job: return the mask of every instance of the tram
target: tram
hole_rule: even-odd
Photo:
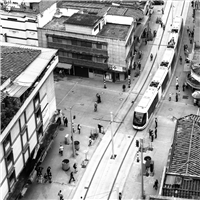
[[[151,82],[148,87],[137,106],[136,107],[133,114],[133,122],[132,124],[134,129],[141,130],[145,129],[153,113],[167,86],[167,84],[170,78],[176,62],[176,55],[178,51],[179,48],[182,29],[182,17],[176,17],[172,25],[171,31],[167,45],[167,47],[164,53],[158,68]]]

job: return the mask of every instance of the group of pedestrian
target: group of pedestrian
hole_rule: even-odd
[[[140,72],[141,68],[141,60],[139,58],[136,63],[136,60],[133,65],[133,69],[136,70],[137,68]]]
[[[44,176],[42,175],[43,167],[39,166],[37,169],[37,182],[40,183],[44,183],[42,182],[46,183],[47,182],[52,183],[52,177],[51,168],[49,165],[45,173],[44,172]]]
[[[44,183],[48,182],[51,183],[52,183],[52,176],[51,169],[50,165],[47,169],[47,171],[44,175]]]
[[[149,129],[149,137],[151,140],[151,142],[155,141],[153,140],[157,138],[157,133],[158,121],[156,117],[155,119],[155,127],[154,131],[151,129]]]

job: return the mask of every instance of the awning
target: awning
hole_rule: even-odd
[[[146,25],[148,21],[149,18],[146,16],[144,16],[142,20],[138,22],[140,23],[136,28],[134,35],[135,36],[140,37],[146,27]]]
[[[57,66],[57,68],[70,69],[72,68],[72,64],[62,63],[58,63]]]
[[[7,93],[8,91],[8,95],[12,97],[17,97],[18,98],[30,87],[18,85],[13,84],[12,86],[7,89],[6,90]]]

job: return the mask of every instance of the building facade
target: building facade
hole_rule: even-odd
[[[45,131],[56,109],[56,103],[54,85],[53,71],[57,64],[58,63],[57,50],[53,49],[46,49],[37,47],[21,46],[9,43],[1,43],[1,68],[2,72],[1,77],[1,123],[0,146],[0,167],[1,171],[0,182],[0,197],[2,200],[6,199],[8,195],[13,189],[21,172],[26,165],[28,161],[35,159],[40,143],[45,135]]]
[[[84,3],[76,2],[62,2],[58,4],[58,11],[52,21],[43,27],[38,29],[39,46],[58,49],[59,59],[58,68],[62,69],[60,73],[65,73],[73,75],[99,79],[105,79],[108,81],[122,81],[126,80],[129,74],[133,63],[134,51],[134,46],[137,41],[141,39],[142,33],[147,25],[148,20],[148,16],[144,15],[142,10],[136,8],[130,5],[120,5],[100,3]],[[134,34],[139,25],[143,25],[137,34],[137,39]]]
[[[52,19],[56,11],[56,1],[48,1],[44,2],[43,0],[31,0],[27,1],[17,0],[11,1],[2,1],[0,9],[0,41],[7,42],[23,44],[29,45],[38,46],[38,38],[37,27],[42,27]]]

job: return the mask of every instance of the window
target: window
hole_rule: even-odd
[[[96,44],[97,49],[102,49],[102,44]]]
[[[24,163],[26,163],[29,157],[29,148],[27,148],[24,154]]]
[[[90,55],[78,54],[77,57],[78,55],[78,59],[85,60],[91,60],[92,62],[92,56]]]
[[[42,138],[43,134],[43,127],[42,126],[38,129],[37,134],[39,143],[40,142]]]
[[[27,144],[28,140],[27,133],[27,129],[25,129],[25,130],[22,134],[22,136],[21,134],[23,147],[24,149]]]
[[[15,174],[15,170],[13,170],[13,172],[9,175],[8,180],[10,188],[12,187],[15,182],[16,178]]]
[[[81,41],[81,46],[88,47],[92,48],[92,43],[90,42]]]
[[[20,118],[20,122],[21,130],[24,128],[25,124],[25,114],[23,113]]]
[[[35,96],[34,101],[35,109],[37,109],[39,105],[39,93]]]
[[[36,112],[35,117],[36,115],[36,122],[37,126],[39,126],[42,120],[42,118],[41,109],[40,109]]]
[[[13,155],[12,151],[11,151],[6,158],[6,162],[8,171],[10,171],[13,165]]]
[[[62,43],[62,39],[60,38],[53,37],[53,42],[60,43]]]
[[[77,46],[78,44],[77,40],[71,40],[71,44]]]
[[[96,62],[103,63],[103,59],[104,60],[102,57],[96,57]]]
[[[8,152],[9,148],[10,150],[11,144],[11,138],[10,133],[9,133],[3,143],[4,148],[5,152]]]
[[[47,36],[47,42],[53,42],[53,40],[51,36]]]

